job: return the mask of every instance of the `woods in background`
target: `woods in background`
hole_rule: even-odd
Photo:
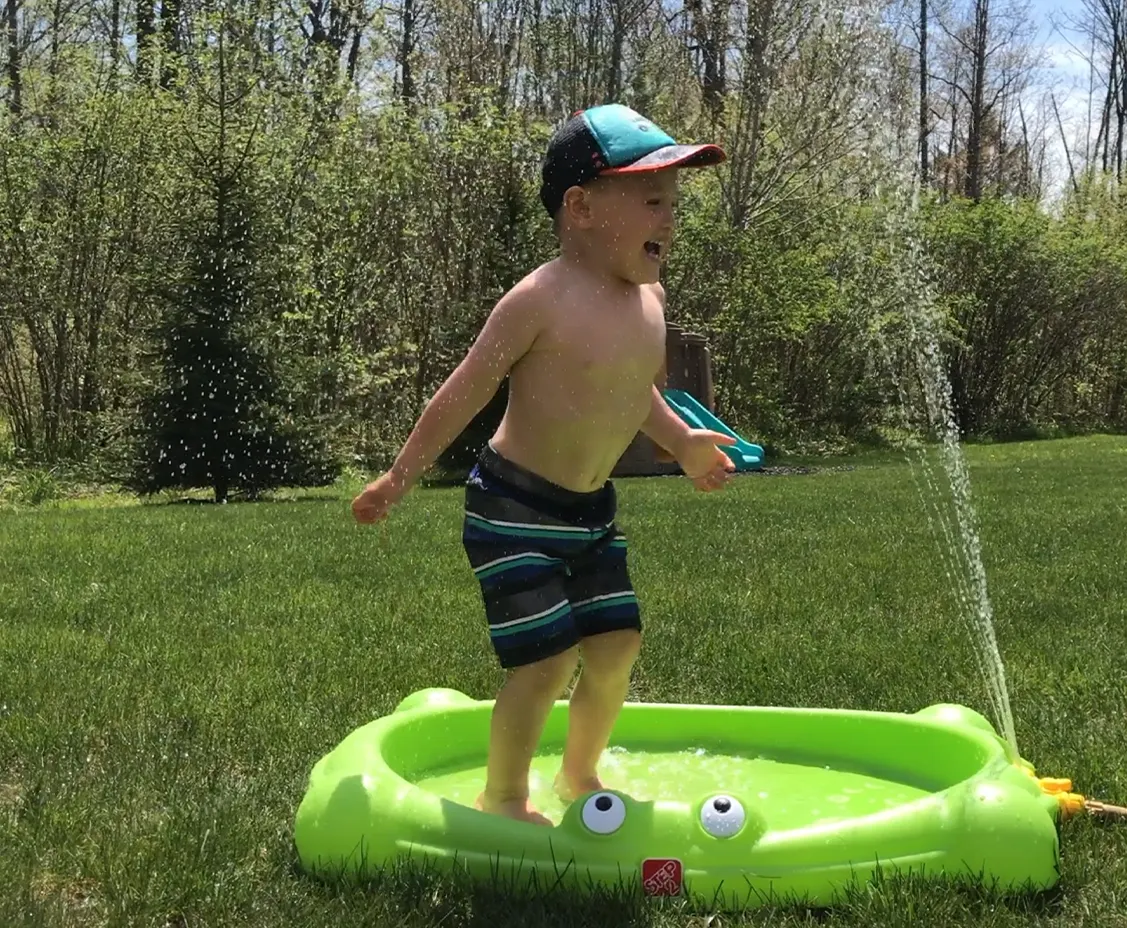
[[[31,461],[78,460],[110,479],[125,479],[157,432],[207,445],[208,467],[232,467],[231,434],[278,436],[305,449],[291,461],[267,455],[277,479],[330,479],[334,469],[308,457],[378,466],[388,460],[431,393],[459,360],[500,293],[552,251],[554,240],[536,195],[540,157],[552,128],[576,108],[615,99],[646,113],[681,139],[719,141],[730,154],[726,165],[685,179],[678,240],[665,275],[670,317],[709,337],[721,416],[747,436],[786,449],[874,438],[892,423],[866,335],[883,260],[881,213],[907,169],[924,181],[917,229],[930,256],[947,325],[945,350],[961,425],[968,435],[1017,434],[1035,428],[1122,429],[1127,423],[1127,237],[1121,191],[1127,95],[1127,4],[1122,0],[1088,0],[1065,26],[1090,59],[1090,124],[1080,138],[1070,136],[1027,9],[994,0],[861,0],[843,5],[796,0],[240,0],[1,0],[2,120],[0,128],[0,411],[16,455]],[[191,432],[161,425],[159,409],[197,410]]]

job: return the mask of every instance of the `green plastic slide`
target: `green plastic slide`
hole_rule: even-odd
[[[721,446],[723,451],[728,455],[735,465],[737,471],[759,470],[763,467],[764,457],[764,450],[761,446],[749,442],[740,436],[689,393],[676,389],[667,389],[663,391],[663,397],[672,410],[684,421],[692,427],[706,429],[731,436],[737,440],[735,444]]]

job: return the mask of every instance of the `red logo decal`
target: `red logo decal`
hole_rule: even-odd
[[[679,895],[682,891],[683,870],[681,861],[676,859],[649,858],[642,861],[642,878],[644,894],[654,896],[668,896]]]

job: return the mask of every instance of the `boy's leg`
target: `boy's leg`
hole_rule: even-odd
[[[529,805],[529,768],[549,712],[571,678],[577,664],[579,638],[564,585],[563,562],[546,547],[544,536],[552,528],[540,529],[538,513],[518,507],[512,500],[469,486],[462,541],[471,566],[479,582],[492,645],[507,678],[497,697],[491,720],[489,751],[485,788],[477,801],[477,808],[543,824],[552,824]]]
[[[557,793],[568,801],[581,793],[603,788],[597,772],[598,761],[609,742],[610,736],[627,695],[632,671],[641,644],[641,620],[637,601],[627,570],[625,537],[617,531],[614,540],[595,560],[576,572],[566,587],[581,640],[582,671],[569,703],[569,727],[561,770],[556,782]]]
[[[632,668],[640,647],[640,632],[636,629],[620,629],[585,638],[581,644],[583,663],[581,675],[569,701],[569,725],[562,766],[556,781],[556,791],[561,798],[571,800],[581,793],[602,789],[603,785],[597,773],[597,764],[609,741],[610,735],[627,695]]]
[[[485,789],[476,801],[479,809],[542,824],[552,824],[529,804],[529,768],[549,712],[571,678],[578,661],[578,649],[573,647],[560,654],[511,670],[497,697],[492,717]]]

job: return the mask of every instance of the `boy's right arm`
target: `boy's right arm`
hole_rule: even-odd
[[[389,506],[405,494],[493,396],[501,382],[517,361],[531,349],[543,326],[543,302],[537,288],[529,281],[522,281],[499,300],[467,354],[428,403],[390,470],[354,500],[353,509],[359,521],[373,521],[383,516]]]

